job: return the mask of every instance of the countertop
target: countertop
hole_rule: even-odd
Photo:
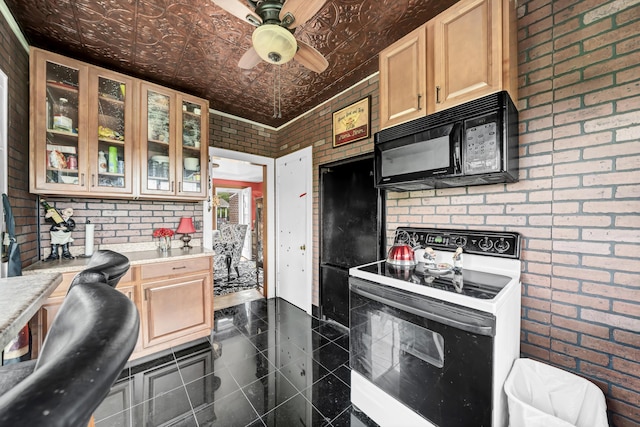
[[[4,348],[19,332],[22,327],[27,323],[61,282],[62,278],[61,274],[55,273],[42,273],[28,276],[21,276],[6,278],[0,278],[0,349]]]
[[[200,247],[196,247],[186,250],[176,248],[164,253],[156,249],[151,250],[129,251],[131,252],[117,251],[128,258],[131,266],[157,262],[163,260],[177,261],[176,260],[207,256],[213,256],[213,250],[207,249]],[[83,270],[90,261],[91,257],[78,257],[71,260],[65,260],[61,259],[53,261],[40,261],[30,266],[23,270],[23,275],[26,276],[44,273],[57,273],[78,272]]]

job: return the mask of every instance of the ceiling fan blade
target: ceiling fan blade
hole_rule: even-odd
[[[253,25],[255,24],[247,19],[248,15],[252,16],[258,22],[262,22],[259,16],[242,1],[240,0],[210,0],[219,7],[242,20]]]
[[[256,51],[252,46],[241,58],[239,61],[238,66],[243,69],[251,69],[254,67],[262,60]]]
[[[307,68],[317,73],[322,73],[328,66],[328,62],[321,53],[311,46],[297,39],[298,49],[294,57],[295,60]]]
[[[310,19],[323,7],[327,0],[286,0],[284,3],[279,16],[282,21],[286,13],[290,13],[295,17],[295,21],[287,27],[291,29],[303,24]]]

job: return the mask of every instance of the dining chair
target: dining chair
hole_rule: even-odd
[[[123,273],[123,256],[114,252],[100,254],[90,261],[90,266],[74,278],[66,297],[47,334],[38,359],[0,367],[0,426],[86,426],[95,410],[107,395],[111,387],[122,371],[136,344],[139,331],[139,316],[135,303],[114,287],[129,267],[128,259]]]

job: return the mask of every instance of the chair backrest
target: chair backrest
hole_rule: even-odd
[[[215,264],[223,265],[224,258],[228,255],[232,255],[232,265],[235,266],[239,263],[248,226],[244,224],[226,224],[221,226],[219,232],[213,234],[213,248],[216,253],[223,261]]]
[[[86,269],[76,275],[71,283],[70,288],[79,283],[91,283],[102,282],[106,283],[110,286],[115,288],[120,280],[127,272],[130,266],[129,259],[125,256],[112,250],[97,250],[92,256],[88,264]]]
[[[232,265],[237,265],[240,260],[248,226],[245,224],[229,224],[224,226],[221,232],[223,236],[228,235],[230,236],[230,240],[233,242],[234,246],[232,257]]]
[[[122,293],[102,281],[91,283],[76,283],[69,291],[47,335],[33,373],[0,397],[0,425],[59,426],[86,426],[92,414],[109,392],[111,387],[123,369],[136,344],[139,330],[139,316],[135,304]]]

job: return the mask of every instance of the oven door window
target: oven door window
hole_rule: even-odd
[[[492,407],[491,397],[492,377],[493,337],[469,332],[437,322],[356,293],[352,290],[350,294],[351,303],[350,322],[351,368],[393,397],[438,426],[454,426],[461,425],[490,426]]]

